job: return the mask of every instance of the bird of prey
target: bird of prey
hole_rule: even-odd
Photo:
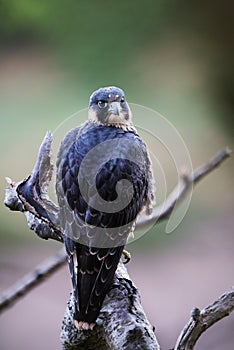
[[[64,234],[64,239],[72,282],[75,303],[74,322],[76,327],[80,330],[93,330],[105,297],[111,286],[112,281],[128,237],[133,231],[138,214],[144,209],[147,214],[151,213],[154,199],[153,182],[150,158],[145,144],[139,136],[133,125],[131,112],[123,91],[116,87],[105,87],[97,90],[90,97],[87,122],[71,130],[65,137],[60,146],[57,159],[57,168],[56,189],[60,211],[61,226]]]

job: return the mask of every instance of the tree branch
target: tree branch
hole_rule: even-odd
[[[34,271],[26,275],[21,279],[17,283],[7,290],[0,295],[0,313],[6,309],[11,306],[22,297],[26,295],[30,291],[51,275],[59,269],[66,261],[66,254],[63,248],[56,255],[46,260],[42,263],[36,267]]]
[[[154,329],[147,319],[141,304],[139,292],[131,280],[124,265],[121,261],[118,266],[112,286],[105,299],[99,316],[97,320],[97,324],[92,331],[84,332],[79,332],[73,323],[74,301],[72,293],[66,310],[62,327],[61,338],[63,350],[97,350],[123,350],[136,349],[159,350],[159,346],[154,333]]]
[[[52,177],[53,167],[51,160],[51,156],[52,134],[48,131],[41,145],[36,163],[31,175],[27,178],[17,183],[7,177],[6,180],[9,186],[6,190],[4,203],[10,210],[23,212],[26,216],[29,228],[35,232],[40,238],[47,239],[52,239],[63,243],[63,235],[59,221],[59,210],[56,204],[51,201],[48,196],[48,187]]]
[[[194,308],[191,314],[191,317],[188,323],[184,328],[181,333],[178,339],[174,350],[193,350],[196,343],[200,336],[209,328],[214,324],[223,318],[229,315],[234,309],[234,285],[230,290],[226,292],[217,300],[212,304],[200,311],[198,308]]]
[[[97,343],[100,350],[113,349],[129,349],[129,341],[135,349],[159,349],[153,330],[147,319],[141,306],[139,294],[122,263],[120,262],[111,288],[105,299],[96,327],[92,332],[79,332],[73,324],[73,312],[74,304],[73,295],[71,295],[64,318],[61,337],[64,350],[89,349],[97,349]],[[26,216],[29,228],[33,230],[42,239],[53,239],[63,243],[63,235],[59,221],[58,208],[48,197],[48,186],[52,176],[53,167],[51,161],[51,153],[52,135],[48,131],[41,146],[36,164],[31,175],[26,179],[18,183],[13,182],[10,178],[6,178],[9,185],[6,191],[4,204],[10,209],[23,212]],[[206,164],[198,169],[192,174],[184,175],[179,183],[166,200],[163,207],[159,206],[155,208],[151,219],[140,218],[136,226],[143,226],[169,217],[176,203],[184,197],[193,184],[197,183],[230,156],[231,151],[225,148]],[[9,306],[39,283],[46,277],[60,267],[66,258],[63,250],[56,258],[52,258],[42,264],[31,274],[27,276],[15,286],[7,291],[0,299],[0,311]]]
[[[145,226],[168,218],[172,212],[176,204],[184,198],[192,186],[196,185],[197,183],[214,170],[223,163],[226,159],[230,157],[232,152],[228,147],[217,152],[215,156],[212,158],[205,164],[196,169],[193,174],[183,174],[178,184],[173,190],[169,196],[168,196],[163,204],[155,207],[152,214],[150,218],[145,217],[139,217],[136,226],[140,228]]]

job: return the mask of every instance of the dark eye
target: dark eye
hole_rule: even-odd
[[[123,96],[120,101],[122,103],[126,102],[125,101],[125,98]]]
[[[102,100],[101,100],[97,102],[99,103],[98,104],[99,108],[105,108],[107,106],[107,102],[106,102]]]

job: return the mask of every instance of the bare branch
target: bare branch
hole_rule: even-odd
[[[52,177],[53,167],[51,160],[51,156],[52,134],[48,131],[41,145],[36,163],[31,175],[23,181],[17,183],[6,177],[9,186],[6,190],[4,204],[11,210],[24,212],[26,216],[29,228],[33,230],[40,238],[46,239],[50,238],[63,243],[63,236],[59,222],[59,208],[48,198],[48,187]]]
[[[158,350],[159,346],[152,326],[147,319],[141,304],[139,292],[131,280],[123,263],[120,262],[113,281],[111,288],[106,297],[94,330],[90,332],[79,332],[73,323],[74,301],[72,292],[68,302],[62,326],[61,339],[64,350],[74,350],[78,349],[91,350],[97,349],[97,342],[99,350],[108,350],[129,349],[129,341],[136,348],[153,350]],[[0,298],[0,313],[11,306],[28,292],[48,277],[62,266],[66,261],[66,255],[63,248],[57,255],[47,260],[41,264],[31,273],[27,275],[3,294]]]
[[[222,164],[222,162],[231,156],[232,152],[233,151],[229,148],[227,147],[223,149],[218,151],[214,157],[209,160],[206,164],[196,169],[193,175],[192,180],[195,184],[199,181],[205,176],[207,175]]]
[[[0,313],[13,305],[17,301],[24,296],[31,290],[47,278],[59,269],[66,261],[66,254],[63,248],[58,254],[46,260],[42,263],[36,267],[34,271],[28,274],[21,279],[14,285],[10,288],[1,294],[0,299]]]
[[[216,155],[204,165],[196,169],[193,174],[188,175],[184,174],[181,176],[181,180],[171,193],[167,198],[163,204],[155,207],[152,214],[150,218],[144,216],[140,217],[137,221],[136,227],[143,227],[147,225],[152,224],[165,219],[169,217],[173,210],[176,204],[184,198],[190,189],[191,187],[195,185],[207,175],[214,170],[223,163],[226,159],[230,157],[232,151],[228,148],[218,151]]]
[[[201,335],[203,333],[214,324],[223,318],[229,315],[234,309],[234,285],[230,290],[226,292],[217,300],[212,304],[200,311],[198,308],[194,308],[190,319],[188,323],[184,328],[181,333],[178,339],[174,350],[193,350],[195,345],[197,341]]]

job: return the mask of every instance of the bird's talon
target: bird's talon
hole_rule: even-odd
[[[123,250],[123,252],[122,253],[125,259],[123,262],[125,264],[126,264],[131,260],[131,256],[130,252],[126,251],[128,250]]]
[[[95,323],[89,323],[87,322],[74,320],[74,323],[76,327],[79,331],[82,331],[93,330],[93,329],[95,325]]]

